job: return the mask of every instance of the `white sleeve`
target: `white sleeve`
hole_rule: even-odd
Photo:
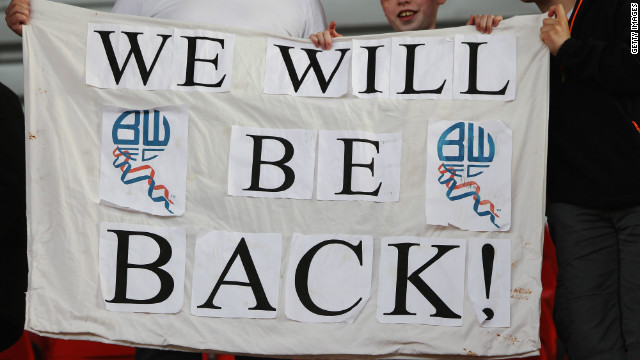
[[[300,1],[306,4],[305,15],[306,15],[305,24],[305,32],[302,37],[306,39],[312,34],[318,33],[323,31],[327,29],[327,24],[324,11],[322,4],[319,0],[302,0]]]
[[[133,15],[144,16],[142,13],[142,4],[143,0],[116,0],[114,5],[111,11],[113,13]]]

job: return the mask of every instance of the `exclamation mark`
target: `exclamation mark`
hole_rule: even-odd
[[[490,244],[485,244],[482,248],[482,255],[484,275],[485,290],[486,294],[486,299],[489,299],[490,295],[491,282],[493,270],[495,254],[495,248]],[[489,308],[486,308],[482,310],[487,317],[486,320],[491,320],[494,316],[493,310]]]

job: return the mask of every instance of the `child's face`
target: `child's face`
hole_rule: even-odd
[[[397,31],[423,30],[434,29],[436,23],[437,13],[439,5],[443,4],[446,0],[381,0],[381,4],[386,17],[390,25]]]

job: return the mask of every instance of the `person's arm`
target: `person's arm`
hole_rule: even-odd
[[[579,79],[589,79],[596,82],[609,92],[619,94],[640,93],[640,54],[631,54],[631,35],[629,29],[631,2],[630,0],[617,1],[613,24],[605,24],[615,27],[615,38],[608,41],[603,41],[592,39],[578,39],[570,37],[568,22],[564,8],[557,6],[552,7],[549,12],[550,19],[546,19],[541,30],[541,37],[556,59],[569,75]],[[601,24],[592,24],[596,26]]]
[[[320,47],[324,50],[330,50],[332,46],[332,38],[339,37],[343,36],[336,31],[337,24],[334,20],[329,24],[329,28],[327,30],[310,35],[309,38],[316,47]]]
[[[476,25],[476,30],[484,34],[491,34],[494,27],[497,27],[503,19],[502,15],[495,16],[491,14],[487,15],[471,15],[469,19],[465,25]]]
[[[5,12],[5,19],[7,24],[9,28],[17,34],[22,36],[22,25],[28,24],[30,16],[30,7],[29,0],[12,0]]]

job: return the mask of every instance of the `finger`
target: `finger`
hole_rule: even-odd
[[[13,5],[17,5],[24,6],[28,7],[29,5],[29,0],[13,0],[10,2],[10,6]]]
[[[549,24],[547,25],[543,25],[540,30],[542,31],[540,32],[556,32],[560,30],[558,26],[554,24]]]
[[[322,32],[317,34],[318,43],[319,45],[317,46],[323,50],[325,49],[325,40]]]
[[[6,15],[5,19],[6,19],[8,25],[11,23],[18,21],[22,24],[27,24],[29,19],[29,8],[23,4],[15,2],[11,4],[7,9],[5,13]]]
[[[540,40],[546,45],[547,38],[547,34],[543,33],[541,33],[540,36]]]
[[[22,25],[28,23],[28,17],[24,15],[19,13],[15,13],[6,19],[7,24],[12,31],[21,36],[22,34]]]
[[[9,17],[10,17],[15,14],[21,14],[27,17],[28,19],[29,15],[29,9],[28,5],[23,4],[19,3],[13,3],[6,9],[5,14]]]
[[[334,21],[332,21],[329,25],[329,26],[328,30],[331,37],[342,37],[342,35],[338,33],[336,29],[337,27],[337,23]]]
[[[557,14],[557,18],[562,19],[566,19],[568,18],[565,10],[562,4],[558,4],[560,5],[557,5],[556,14]]]
[[[483,15],[480,19],[479,24],[481,33],[483,33],[483,34],[487,32],[487,21],[488,19],[486,15]]]
[[[541,36],[546,38],[550,37],[553,33],[554,32],[546,29],[542,29],[544,30],[541,30]]]
[[[541,35],[548,32],[548,28],[544,25],[540,28],[540,36],[543,36]]]
[[[549,12],[548,16],[550,17],[554,17],[558,19],[566,19],[567,17],[566,12],[561,4],[560,4],[552,6],[549,10]]]
[[[10,25],[9,28],[15,33],[20,36],[22,36],[22,25],[20,24],[16,25]]]
[[[316,34],[311,34],[313,35],[309,35],[311,36],[309,37],[312,42],[316,48],[320,46],[319,45],[318,38]]]
[[[325,48],[325,43],[324,32],[320,32],[315,35],[317,40],[318,45],[317,47],[321,48],[323,51]]]
[[[482,31],[481,27],[480,23],[481,25],[482,18],[481,20],[481,15],[475,15],[474,18],[474,23],[477,31],[481,32]]]
[[[474,25],[475,23],[475,19],[474,15],[470,15],[470,17],[466,23],[466,25]]]
[[[503,20],[503,16],[501,15],[497,15],[499,16],[494,17],[493,22],[493,27],[497,27],[502,20]]]
[[[330,50],[332,46],[332,38],[329,32],[330,31],[324,31],[322,34],[324,39],[323,50]]]
[[[550,31],[545,31],[541,32],[540,36],[544,43],[547,44],[553,41],[555,34],[554,36],[554,32]]]
[[[20,13],[14,13],[7,17],[7,22],[15,23],[20,24],[27,24],[28,20],[28,17],[24,14]]]
[[[540,34],[543,35],[548,35],[553,34],[553,29],[547,28],[541,28]]]
[[[491,34],[494,21],[494,15],[490,14],[487,19],[486,26],[487,34]]]
[[[29,8],[29,4],[28,2],[20,1],[13,1],[7,8],[5,12],[6,16],[10,16],[15,13],[20,13],[25,15],[28,17],[30,9]]]
[[[21,25],[16,26],[14,25],[9,25],[9,28],[18,35],[21,36],[22,36],[22,32]]]

